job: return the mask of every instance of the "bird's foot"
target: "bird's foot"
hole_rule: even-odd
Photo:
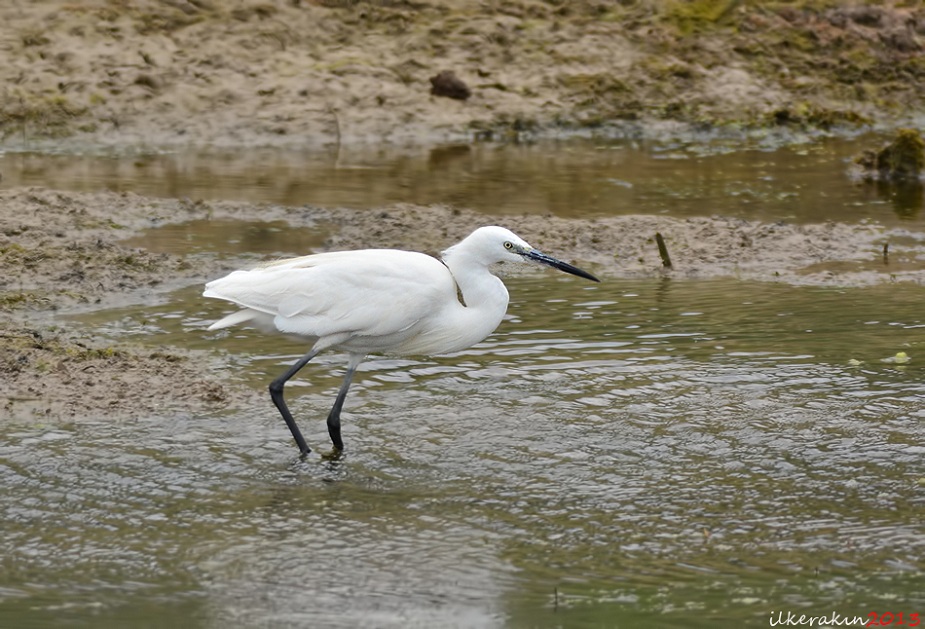
[[[325,461],[333,462],[340,461],[344,455],[344,451],[342,448],[332,447],[331,451],[327,453],[321,454],[321,459]]]

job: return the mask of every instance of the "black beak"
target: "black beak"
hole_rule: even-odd
[[[591,274],[581,269],[540,252],[534,249],[530,249],[522,254],[526,259],[540,263],[573,275],[578,276],[596,282],[600,282],[600,280]]]

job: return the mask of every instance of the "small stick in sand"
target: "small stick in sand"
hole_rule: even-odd
[[[672,263],[668,253],[667,247],[665,243],[664,239],[658,231],[655,235],[655,238],[663,265],[666,268],[672,268]]]

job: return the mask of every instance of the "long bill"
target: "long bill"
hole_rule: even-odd
[[[580,277],[596,282],[601,281],[593,275],[579,268],[559,260],[534,249],[531,249],[521,254],[527,259],[559,270]]]

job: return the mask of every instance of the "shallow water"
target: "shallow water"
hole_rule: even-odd
[[[82,191],[106,189],[172,198],[249,200],[295,206],[305,204],[375,209],[392,202],[447,203],[493,214],[551,213],[562,216],[588,217],[621,214],[665,214],[681,217],[719,214],[771,221],[782,220],[804,222],[873,220],[889,225],[923,219],[922,185],[895,188],[853,183],[848,174],[853,159],[865,149],[881,147],[888,139],[867,134],[855,139],[828,138],[782,146],[775,141],[727,144],[690,141],[676,143],[578,140],[501,145],[485,144],[311,152],[253,150],[219,153],[156,153],[133,155],[0,153],[2,186],[36,185]]]
[[[418,360],[379,359],[362,365],[344,410],[344,460],[298,459],[290,436],[270,401],[210,415],[192,415],[175,399],[157,416],[67,424],[21,423],[0,425],[0,627],[414,627],[668,627],[765,626],[773,612],[845,616],[925,612],[925,394],[923,286],[895,285],[847,289],[795,287],[734,281],[608,280],[598,285],[550,272],[508,278],[512,299],[508,318],[490,339],[458,355]],[[890,200],[844,182],[843,160],[823,144],[804,149],[818,157],[813,177],[794,149],[733,158],[723,152],[680,159],[666,146],[649,154],[624,147],[597,151],[631,169],[647,162],[670,192],[660,197],[644,175],[594,206],[582,190],[602,189],[600,170],[544,198],[551,209],[588,216],[632,200],[652,212],[737,214],[757,209],[768,216],[820,220],[836,209],[883,222],[921,220],[889,211]],[[209,334],[204,328],[228,308],[190,287],[151,304],[60,319],[63,325],[84,325],[113,340],[208,350],[221,356],[233,377],[260,390],[307,348],[297,343],[244,330]],[[148,233],[134,243],[163,251],[291,253],[317,234],[291,232],[278,224],[193,224]],[[329,444],[323,420],[343,376],[344,357],[333,354],[317,358],[286,387],[291,406],[310,444],[323,452]],[[509,179],[511,196],[537,184],[512,166],[493,176],[478,168],[472,205],[478,207]],[[181,175],[164,194],[206,196],[212,174],[190,193]],[[568,177],[570,160],[556,152],[546,165],[548,178]],[[744,165],[753,158],[778,165],[764,184]],[[301,197],[274,201],[375,205],[357,192],[350,202]],[[766,190],[745,205],[726,183]],[[242,195],[220,186],[218,196],[278,195],[243,183]],[[435,184],[422,203],[448,188]]]
[[[593,286],[571,278],[540,275],[511,279],[511,316],[488,341],[457,355],[424,360],[378,360],[362,366],[343,415],[347,457],[339,462],[299,461],[284,425],[270,403],[220,416],[173,415],[128,421],[6,427],[0,445],[3,535],[0,616],[4,626],[145,626],[180,621],[186,626],[462,627],[761,626],[775,609],[821,614],[913,613],[925,604],[923,507],[925,502],[925,387],[920,357],[925,289],[918,287],[837,290],[735,282],[613,281]],[[198,299],[196,288],[182,291],[162,306],[97,313],[84,320],[114,338],[229,352],[242,378],[260,388],[305,348],[249,331],[220,334],[203,331],[224,306]],[[288,391],[309,443],[328,448],[323,419],[343,372],[343,357],[329,355],[306,367]],[[900,350],[913,358],[906,365],[888,361]]]

